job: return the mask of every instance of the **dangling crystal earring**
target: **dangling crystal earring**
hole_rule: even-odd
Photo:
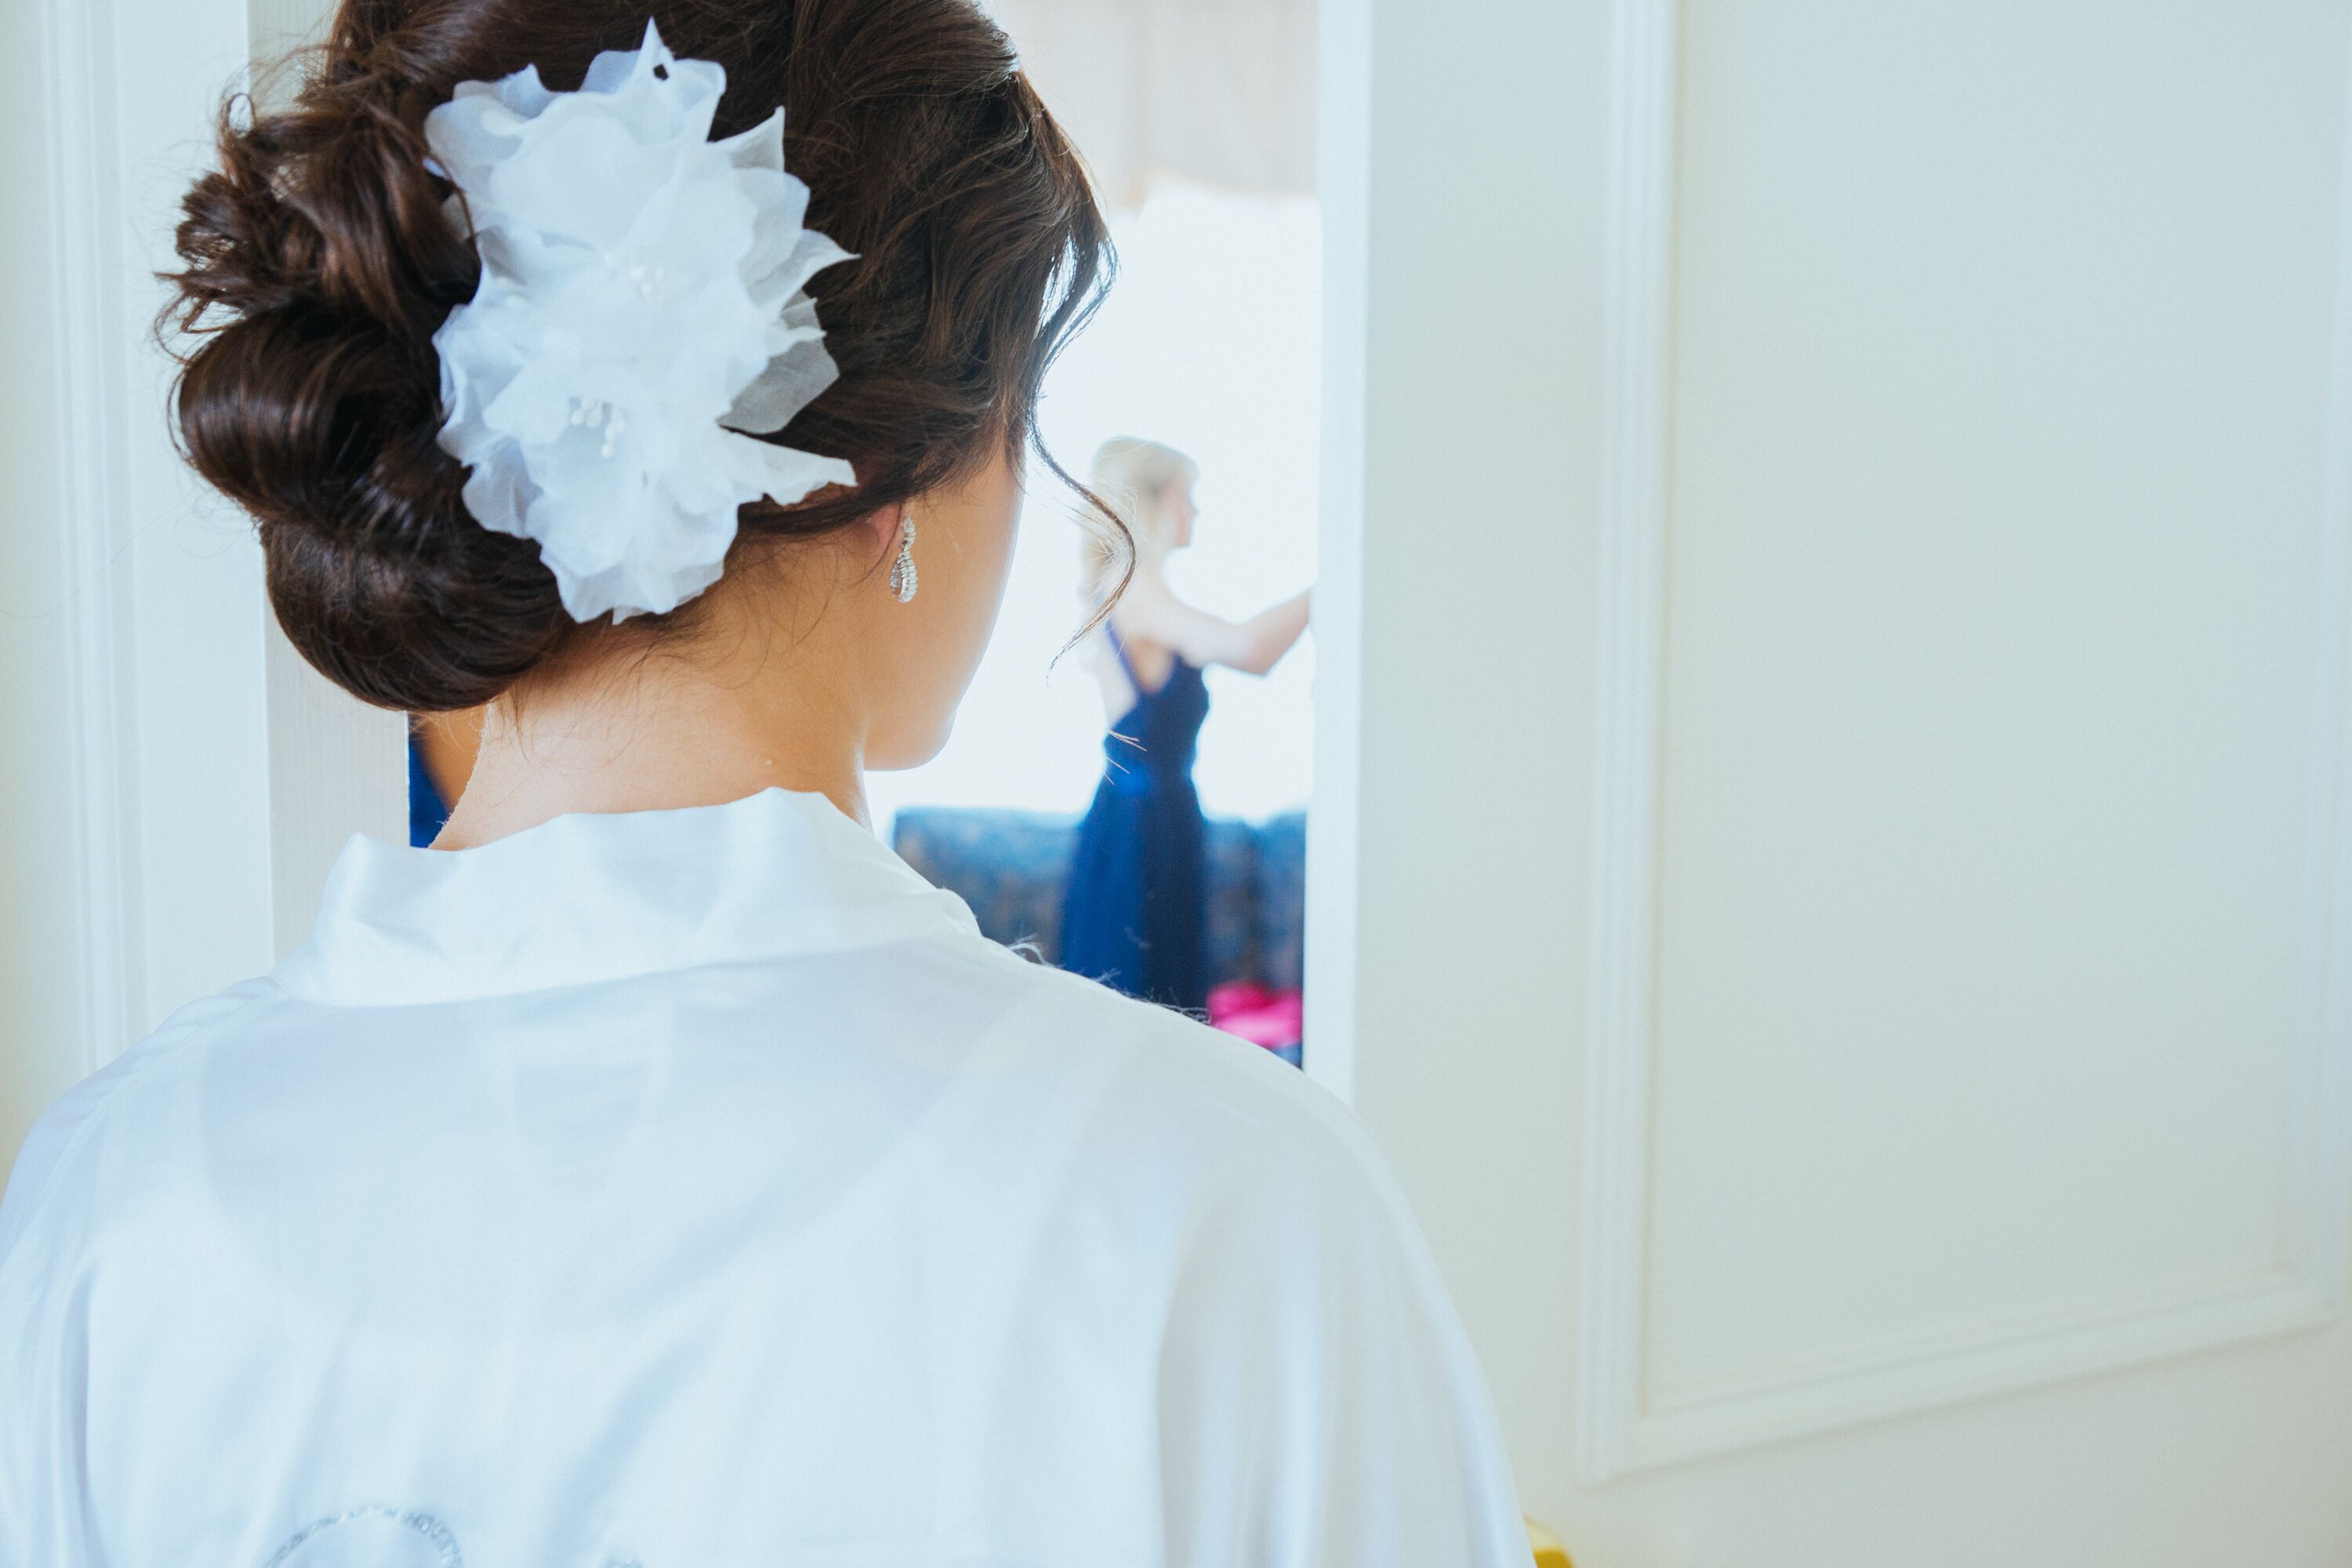
[[[910,515],[902,514],[899,548],[889,575],[889,587],[898,602],[907,603],[915,596],[918,587],[918,572],[913,554],[916,529]]]

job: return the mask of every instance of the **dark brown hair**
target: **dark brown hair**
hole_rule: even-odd
[[[1003,445],[1036,444],[1035,403],[1046,365],[1097,304],[1113,267],[1107,234],[1078,159],[1023,76],[1003,35],[967,0],[344,0],[289,108],[261,114],[236,99],[223,113],[218,167],[187,193],[169,325],[196,334],[174,390],[179,438],[196,470],[257,519],[275,613],[296,647],[326,675],[369,703],[424,712],[471,707],[497,696],[575,634],[535,543],[479,527],[461,503],[465,470],[436,445],[443,415],[434,333],[479,278],[472,242],[444,212],[452,188],[428,166],[423,120],[464,80],[495,80],[530,63],[553,89],[575,87],[598,51],[635,47],[650,14],[677,56],[718,61],[729,77],[713,136],[748,130],[784,105],[786,166],[812,189],[808,223],[857,255],[811,284],[840,379],[772,439],[852,462],[860,482],[786,509],[762,502],[742,509],[739,542],[822,535],[962,476]]]

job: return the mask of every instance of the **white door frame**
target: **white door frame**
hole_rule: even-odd
[[[1355,1100],[1357,1047],[1356,974],[1361,715],[1370,167],[1371,13],[1370,0],[1322,0],[1318,15],[1318,189],[1323,233],[1322,440],[1315,618],[1314,748],[1306,883],[1305,985],[1312,1013],[1306,1070],[1343,1100]]]
[[[69,744],[76,783],[68,814],[79,876],[71,890],[79,937],[82,1028],[69,1047],[79,1071],[102,1065],[178,1005],[264,968],[305,936],[326,868],[350,832],[402,833],[401,721],[342,697],[292,654],[270,617],[251,524],[201,489],[173,450],[163,401],[170,366],[152,333],[179,194],[209,153],[204,133],[226,92],[240,86],[257,47],[268,58],[328,9],[315,0],[193,0],[162,9],[114,0],[37,0],[49,99],[42,205],[54,243],[61,358],[52,444],[66,502],[59,519],[76,589],[64,608],[74,652]]]
[[[101,3],[40,0],[43,76],[48,93],[42,199],[52,240],[58,361],[51,424],[70,595],[62,611],[70,626],[69,752],[74,786],[64,815],[78,872],[70,897],[80,966],[72,986],[82,1014],[79,1037],[64,1047],[75,1073],[91,1071],[140,1032],[147,1015],[137,851],[136,715],[131,695],[136,649],[128,574],[117,567],[130,547],[125,478],[135,437],[130,427],[121,235],[125,226],[116,153],[119,139],[110,7]]]

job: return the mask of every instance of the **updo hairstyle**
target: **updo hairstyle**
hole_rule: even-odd
[[[966,0],[342,0],[325,44],[300,61],[303,83],[284,110],[257,113],[240,98],[223,111],[218,163],[187,192],[167,325],[191,334],[173,396],[178,436],[194,468],[257,519],[274,610],[293,644],[322,672],[365,702],[425,713],[489,701],[578,635],[535,542],[480,527],[461,503],[465,471],[435,440],[444,417],[434,333],[479,279],[472,241],[446,213],[452,187],[428,166],[423,121],[464,80],[494,80],[533,64],[551,89],[574,89],[599,51],[635,47],[650,16],[678,57],[716,60],[728,73],[713,137],[744,132],[783,106],[786,168],[812,190],[807,223],[857,255],[811,283],[839,380],[770,440],[850,461],[861,481],[787,508],[762,501],[741,509],[738,546],[824,535],[967,474],[998,450],[1036,446],[1035,404],[1045,368],[1097,304],[1113,267],[1107,233],[1079,160],[1022,74],[1004,35]]]
[[[1103,442],[1093,456],[1082,521],[1087,525],[1081,542],[1082,592],[1089,606],[1107,605],[1139,552],[1154,561],[1165,556],[1174,501],[1199,481],[1199,467],[1190,456],[1161,443],[1134,437],[1116,437]]]

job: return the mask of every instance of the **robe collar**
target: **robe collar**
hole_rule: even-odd
[[[313,937],[273,972],[284,990],[310,1000],[362,1006],[446,1002],[593,984],[690,968],[853,949],[948,931],[978,931],[962,900],[933,887],[823,795],[772,789],[726,805],[675,810],[565,816],[478,847],[452,851],[410,848],[354,836],[330,873]]]

